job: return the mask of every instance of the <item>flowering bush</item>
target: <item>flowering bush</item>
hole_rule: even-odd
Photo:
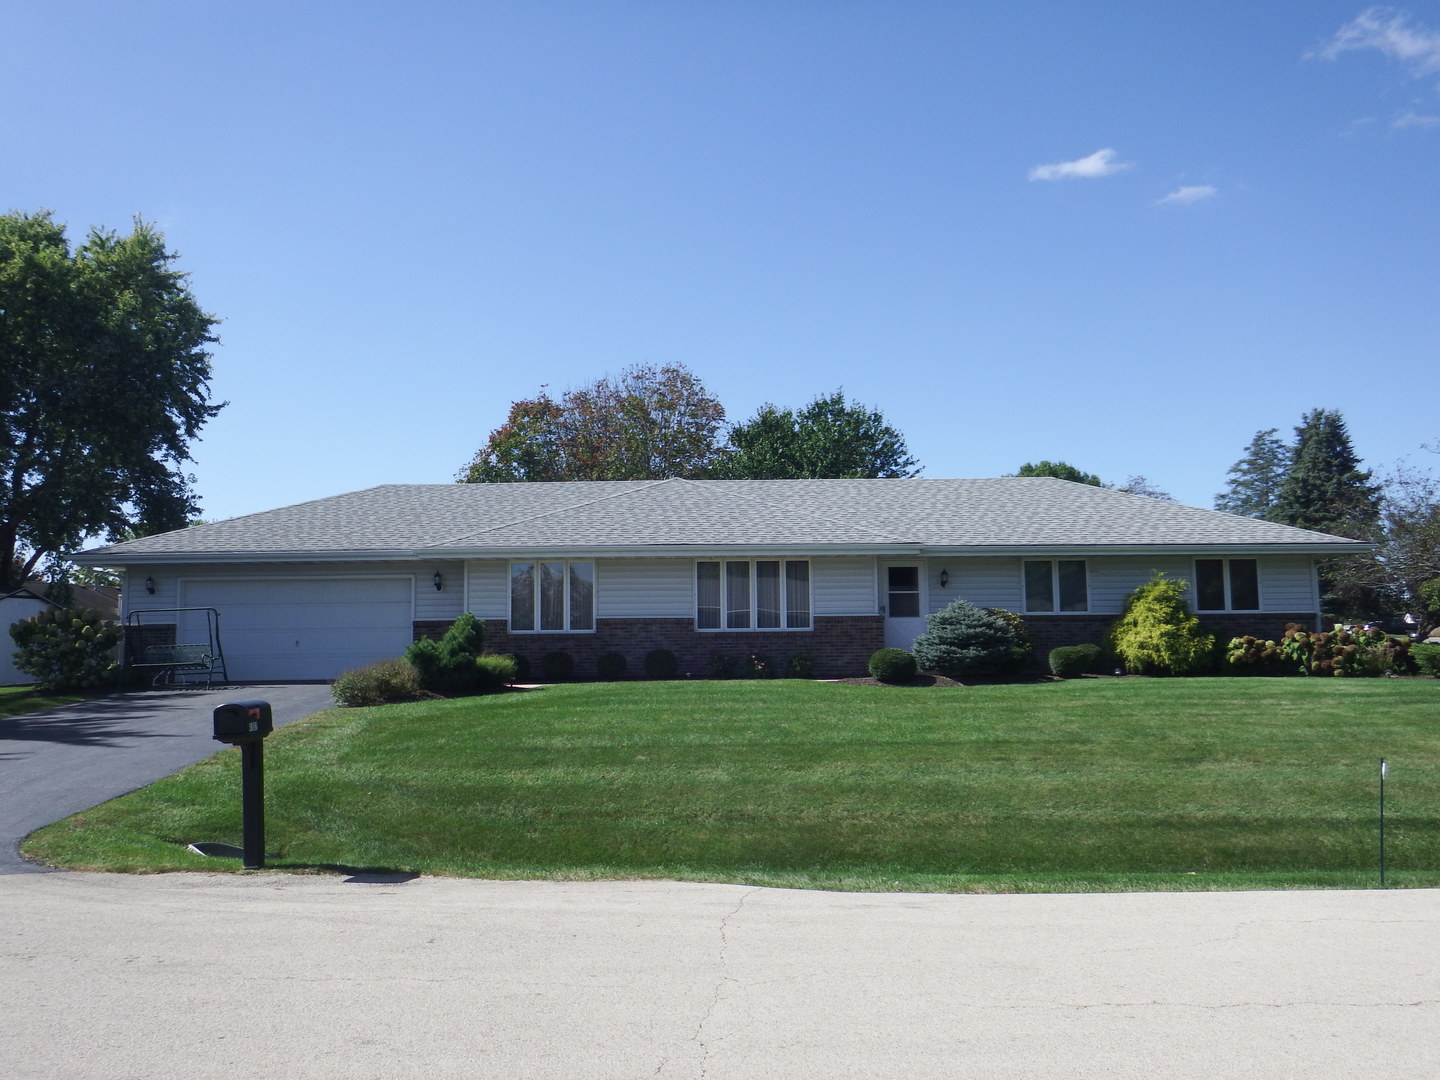
[[[17,648],[14,663],[18,669],[35,677],[37,689],[45,692],[87,689],[101,685],[112,677],[116,666],[114,653],[123,633],[116,624],[105,620],[94,610],[76,607],[45,611],[16,623],[9,630]]]
[[[1371,626],[1346,626],[1337,624],[1332,632],[1311,633],[1297,624],[1288,624],[1285,635],[1278,644],[1279,653],[1306,675],[1357,676],[1375,676],[1414,669],[1410,655],[1410,639],[1402,636],[1393,636]]]

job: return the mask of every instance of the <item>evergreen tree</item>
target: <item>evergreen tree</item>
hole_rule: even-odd
[[[1215,497],[1214,508],[1223,512],[1257,518],[1266,518],[1274,505],[1291,456],[1274,428],[1257,432],[1246,450],[1245,456],[1228,469],[1227,489]]]
[[[1380,491],[1354,451],[1341,413],[1333,410],[1314,409],[1306,413],[1296,430],[1296,440],[1274,502],[1266,512],[1266,519],[1297,527],[1354,538],[1368,538],[1380,518]]]

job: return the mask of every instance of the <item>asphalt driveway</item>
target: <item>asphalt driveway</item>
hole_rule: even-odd
[[[204,690],[149,691],[112,696],[38,713],[0,720],[0,874],[43,871],[19,856],[19,841],[31,831],[148,784],[226,748],[211,738],[213,708],[228,701],[257,699],[270,701],[276,726],[334,705],[328,684],[287,684]]]

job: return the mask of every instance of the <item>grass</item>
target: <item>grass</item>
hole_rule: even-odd
[[[1376,883],[1378,760],[1388,758],[1387,881],[1396,885],[1440,887],[1440,683],[1429,680],[1255,679],[1117,679],[950,689],[895,689],[798,682],[636,683],[561,686],[491,697],[327,712],[272,735],[266,748],[268,866],[295,869],[387,869],[494,878],[658,878],[836,889],[1009,892],[1168,889],[1370,887]],[[76,868],[139,871],[235,867],[189,854],[183,845],[199,840],[241,843],[238,752],[231,750],[149,787],[33,834],[23,850],[44,862]]]
[[[36,712],[85,700],[87,694],[64,694],[42,693],[26,686],[17,687],[0,687],[0,720],[19,715]]]

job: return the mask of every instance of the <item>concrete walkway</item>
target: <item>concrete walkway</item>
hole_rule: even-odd
[[[537,883],[429,879],[386,884],[265,873],[249,875],[14,875],[0,880],[0,1062],[13,1078],[478,1078],[988,1078],[1431,1080],[1440,1074],[1440,894],[1429,891],[986,896],[844,894],[669,883]]]
[[[18,843],[28,832],[143,786],[226,748],[212,739],[214,706],[228,701],[258,699],[270,701],[277,726],[334,705],[329,685],[288,684],[189,690],[139,692],[100,698],[38,713],[0,719],[0,875],[44,870],[20,858]]]

